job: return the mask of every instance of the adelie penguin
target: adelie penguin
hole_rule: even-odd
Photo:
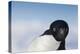
[[[69,29],[68,25],[65,21],[61,20],[57,20],[53,22],[52,22],[49,29],[48,29],[41,35],[33,40],[31,44],[28,46],[27,51],[49,51],[52,50],[50,51],[55,50],[65,50],[65,40],[69,31]]]

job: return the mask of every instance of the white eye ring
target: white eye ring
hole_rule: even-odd
[[[53,28],[54,33],[56,30],[56,28]]]
[[[60,33],[63,34],[64,32],[64,30],[60,28]]]

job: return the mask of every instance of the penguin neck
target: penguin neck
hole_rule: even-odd
[[[59,48],[56,50],[65,50],[65,40],[61,42]]]

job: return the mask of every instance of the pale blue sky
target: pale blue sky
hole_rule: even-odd
[[[71,5],[59,4],[55,4],[39,3],[23,2],[12,2],[12,34],[13,40],[12,38],[13,42],[13,47],[15,50],[16,51],[25,51],[28,45],[31,41],[31,40],[40,35],[43,33],[44,33],[44,31],[48,29],[50,25],[53,21],[57,20],[61,19],[59,20],[64,20],[68,23],[69,27],[69,32],[68,36],[66,40],[67,49],[76,49],[78,46],[77,47],[78,43],[78,39],[77,41],[78,37],[77,31],[78,29],[78,9],[77,5]]]

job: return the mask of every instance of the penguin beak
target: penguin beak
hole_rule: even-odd
[[[48,35],[52,35],[51,31],[49,29],[47,30],[42,34],[39,36]]]

